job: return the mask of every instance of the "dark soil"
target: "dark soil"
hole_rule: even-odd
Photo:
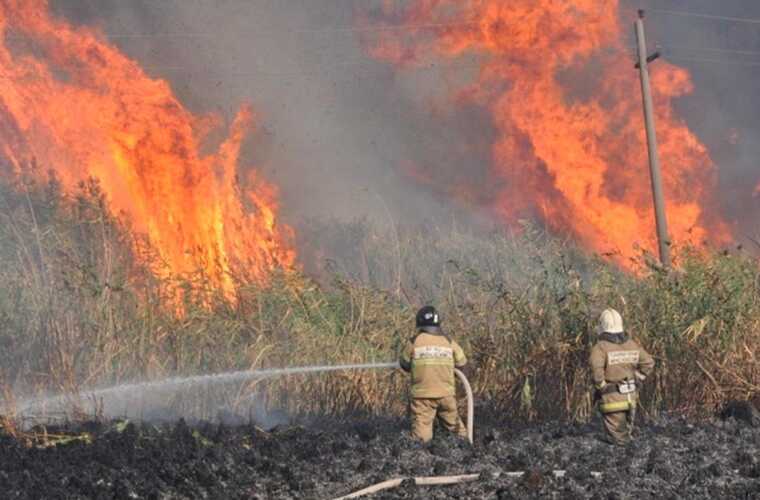
[[[635,442],[627,447],[615,447],[598,440],[598,426],[552,423],[523,430],[511,429],[508,424],[479,424],[475,447],[443,433],[426,447],[409,438],[404,421],[394,420],[295,426],[264,432],[251,425],[229,427],[209,424],[190,427],[183,422],[159,426],[116,423],[83,425],[66,429],[71,436],[88,436],[45,448],[29,447],[10,437],[0,437],[0,498],[143,498],[147,499],[226,498],[274,499],[333,498],[387,479],[399,477],[482,473],[479,482],[450,486],[420,487],[409,484],[378,494],[374,498],[560,498],[760,498],[760,429],[736,413],[723,420],[698,424],[674,420],[651,423],[639,429]],[[506,471],[529,471],[522,478],[508,477]],[[554,477],[552,470],[566,470],[563,478]]]

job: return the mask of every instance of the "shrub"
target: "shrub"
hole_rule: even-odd
[[[760,366],[755,357],[760,317],[757,261],[743,252],[719,253],[688,247],[677,249],[677,270],[667,274],[649,264],[644,254],[632,274],[526,224],[519,232],[480,233],[434,227],[423,232],[401,228],[384,231],[368,221],[311,221],[309,249],[311,278],[295,270],[274,270],[267,283],[251,282],[238,277],[238,302],[230,303],[212,289],[202,273],[169,277],[145,240],[110,211],[96,181],[84,183],[75,194],[64,194],[54,177],[45,184],[26,180],[0,186],[0,361],[5,382],[15,396],[62,392],[74,395],[81,389],[186,375],[272,367],[390,361],[413,331],[414,310],[425,303],[434,303],[443,312],[446,329],[461,341],[471,360],[471,381],[479,401],[515,419],[586,419],[593,413],[587,359],[599,311],[610,306],[622,311],[628,329],[657,357],[656,375],[643,392],[643,411],[650,415],[669,410],[702,417],[727,399],[748,399],[759,394]],[[245,414],[253,402],[294,412],[331,414],[404,412],[407,379],[399,370],[335,372],[213,385],[175,386],[163,392],[154,387],[119,401],[115,411],[157,405],[168,411],[211,417],[221,407]],[[169,306],[182,301],[182,315]]]

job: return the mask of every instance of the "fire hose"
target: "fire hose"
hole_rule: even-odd
[[[360,497],[400,486],[406,481],[411,481],[417,486],[449,485],[476,481],[482,479],[486,479],[479,473],[468,474],[445,476],[436,476],[401,478],[397,478],[384,481],[336,498],[333,500],[346,500]],[[516,471],[514,472],[497,472],[491,475],[492,478],[504,477],[513,478],[521,478],[527,473],[524,471]],[[553,470],[552,475],[556,478],[562,478],[566,476],[566,470]],[[590,476],[597,480],[602,478],[601,472],[591,472]]]
[[[383,490],[400,486],[406,480],[411,479],[415,485],[424,486],[456,484],[459,483],[478,480],[481,474],[466,474],[464,475],[403,478],[390,479],[362,489],[336,499],[334,500],[340,500],[356,498]],[[467,378],[463,372],[456,368],[454,372],[464,388],[466,393],[467,403],[467,416],[466,418],[467,438],[470,444],[473,444],[474,410],[474,400],[471,386]],[[391,366],[398,367],[397,364]]]
[[[137,389],[144,390],[154,387],[171,386],[219,380],[229,381],[244,380],[251,378],[267,378],[302,373],[310,373],[362,369],[400,368],[398,362],[382,362],[374,363],[279,368],[256,370],[252,371],[248,370],[218,374],[176,378],[161,381],[127,384],[96,390],[89,393],[94,397],[102,397],[107,394]],[[454,369],[454,373],[465,389],[467,400],[467,414],[466,418],[467,438],[469,442],[473,444],[474,412],[474,403],[472,389],[466,376],[459,369]],[[468,474],[456,476],[444,476],[422,477],[413,478],[415,485],[437,485],[452,484],[479,479],[479,474]],[[401,485],[406,478],[388,480],[340,498],[354,498],[385,489]],[[51,403],[62,397],[58,397],[44,399],[41,403]],[[40,405],[39,401],[34,400],[26,403],[25,407],[32,407],[35,403]]]
[[[464,373],[457,369],[453,370],[465,389],[467,400],[467,425],[466,423],[467,431],[467,437],[470,444],[473,444],[474,409],[474,400],[472,390],[468,380],[464,374]]]
[[[406,481],[412,481],[416,486],[448,485],[476,481],[482,478],[480,473],[442,476],[432,476],[397,478],[386,480],[334,499],[335,500],[346,500],[360,497],[400,486]],[[467,437],[469,442],[473,445],[474,407],[474,402],[472,389],[464,373],[455,368],[455,374],[464,387],[467,398]],[[526,474],[525,470],[513,472],[498,472],[491,476],[496,477],[501,476],[515,478],[519,478]],[[551,473],[557,478],[565,477],[566,471],[562,470],[555,470]],[[380,364],[374,367],[385,367],[394,368],[399,366],[395,363]],[[599,472],[591,472],[590,475],[596,479],[600,479],[603,475]]]
[[[467,418],[466,416],[467,437],[468,441],[473,445],[474,409],[474,398],[471,386],[466,376],[460,370],[455,368],[454,373],[461,383],[465,390],[467,401]],[[372,363],[349,365],[338,365],[319,367],[315,367],[312,371],[333,371],[351,369],[370,369],[393,368],[400,368],[399,362],[383,362],[381,363]],[[287,374],[287,370],[271,370],[272,375],[280,375]]]
[[[422,477],[408,478],[413,480],[415,485],[424,486],[454,484],[472,481],[479,479],[480,474],[466,474],[468,475],[448,476],[442,476]],[[385,481],[337,498],[334,500],[345,500],[355,498],[374,493],[384,490],[400,486],[407,478],[398,478]]]

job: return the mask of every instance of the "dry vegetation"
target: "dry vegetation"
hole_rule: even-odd
[[[54,181],[43,185],[28,181],[0,188],[0,356],[6,407],[13,407],[13,395],[69,391],[129,381],[252,368],[390,360],[410,333],[414,309],[428,300],[444,311],[446,328],[461,341],[471,358],[470,376],[479,401],[516,419],[587,418],[592,410],[586,361],[598,312],[608,305],[622,310],[629,330],[658,358],[657,374],[644,391],[646,415],[672,410],[695,416],[706,415],[726,399],[750,399],[760,394],[760,364],[755,357],[760,338],[760,270],[755,259],[740,252],[707,254],[686,248],[678,251],[678,272],[664,274],[641,259],[636,277],[528,226],[518,234],[475,235],[454,229],[409,233],[385,232],[368,223],[313,223],[308,239],[330,258],[318,282],[296,272],[276,272],[266,285],[240,278],[239,300],[233,305],[206,289],[203,274],[160,280],[161,263],[131,229],[109,212],[96,183],[84,184],[75,196],[64,195]],[[214,397],[201,410],[208,414],[220,405],[241,412],[254,393],[270,407],[331,414],[404,412],[405,378],[402,373],[386,370],[298,376],[203,390]],[[164,405],[187,405],[187,399],[168,398]],[[168,304],[181,303],[184,314],[178,316]]]

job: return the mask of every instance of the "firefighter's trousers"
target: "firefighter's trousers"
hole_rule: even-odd
[[[603,396],[600,408],[606,432],[609,439],[616,444],[625,444],[631,439],[637,403],[637,393],[626,394],[626,395],[615,393]]]
[[[433,436],[433,425],[436,418],[437,417],[442,426],[449,431],[466,438],[467,434],[466,428],[458,415],[457,402],[454,396],[439,398],[413,398],[410,405],[412,424],[412,434],[417,438],[425,442],[430,441]]]

